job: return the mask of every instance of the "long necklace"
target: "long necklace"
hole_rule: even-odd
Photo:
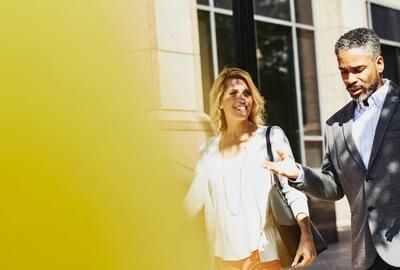
[[[234,211],[230,205],[228,197],[228,191],[227,193],[225,174],[225,170],[224,166],[225,160],[221,154],[222,162],[222,180],[224,195],[226,204],[229,211],[233,216],[237,216],[240,213],[242,204],[242,173],[243,165],[245,158],[244,159],[246,152],[247,154],[246,147],[245,145],[243,148],[239,154],[240,159],[239,176],[239,205],[237,211]],[[245,151],[244,154],[242,151]]]

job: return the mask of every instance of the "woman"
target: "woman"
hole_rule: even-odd
[[[267,210],[268,193],[271,186],[271,172],[266,170],[262,165],[267,156],[264,120],[264,101],[251,79],[250,75],[246,72],[237,68],[225,68],[214,82],[210,95],[211,109],[211,118],[219,134],[207,140],[200,148],[200,154],[196,167],[194,179],[185,199],[185,205],[191,217],[197,214],[204,205],[208,236],[215,258],[216,269],[263,269],[274,270],[281,269],[280,261],[278,256],[275,229]],[[316,255],[308,222],[308,211],[306,195],[290,187],[287,182],[281,180],[285,195],[300,226],[302,234],[296,257],[291,266],[300,267],[310,264],[314,259]],[[277,127],[273,127],[270,135],[273,153],[282,150],[292,158],[290,146],[283,131]]]

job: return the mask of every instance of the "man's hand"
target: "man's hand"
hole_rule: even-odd
[[[281,175],[293,180],[297,179],[299,175],[300,171],[300,170],[296,163],[291,159],[286,157],[286,154],[281,150],[277,150],[278,156],[279,154],[280,161],[273,162],[269,161],[264,161],[263,166],[265,168],[270,170],[274,173]]]

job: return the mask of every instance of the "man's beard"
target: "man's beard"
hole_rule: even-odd
[[[367,90],[365,92],[360,94],[360,95],[356,97],[352,97],[353,99],[354,100],[358,102],[362,102],[368,99],[377,89],[378,84],[379,80],[379,77],[377,77],[374,81],[367,89],[363,87],[363,88]]]

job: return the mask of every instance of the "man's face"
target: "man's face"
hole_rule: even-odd
[[[346,88],[353,99],[357,101],[364,101],[378,88],[383,84],[380,75],[383,71],[384,67],[383,57],[379,56],[375,58],[370,51],[362,47],[358,48],[354,48],[346,50],[342,50],[338,53],[337,58],[339,70],[340,70],[342,79],[346,86]]]

